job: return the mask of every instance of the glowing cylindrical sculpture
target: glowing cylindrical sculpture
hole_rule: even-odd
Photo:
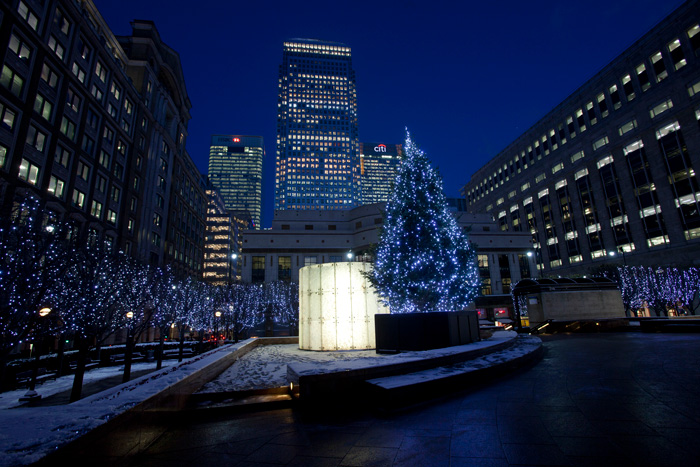
[[[378,313],[388,313],[389,309],[381,304],[374,289],[363,274],[370,271],[372,266],[368,263],[356,262],[318,264],[304,267],[299,270],[299,308],[300,312],[299,327],[299,348],[305,350],[357,350],[372,349],[376,348],[374,315]]]

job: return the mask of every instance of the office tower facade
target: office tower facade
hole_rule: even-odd
[[[206,234],[204,244],[204,255],[203,280],[214,285],[226,285],[238,280],[234,266],[236,262],[239,250],[237,240],[239,235],[231,213],[226,209],[224,201],[219,192],[210,182],[206,190],[208,201]]]
[[[388,201],[403,153],[402,145],[398,144],[372,143],[359,143],[359,150],[359,205],[379,203]]]
[[[250,228],[259,229],[261,221],[262,207],[262,196],[263,164],[265,152],[263,138],[259,136],[229,135],[212,135],[211,142],[208,169],[209,179],[213,186],[218,189],[224,201],[225,207],[241,218],[248,217],[251,221]]]
[[[684,265],[697,263],[700,244],[700,186],[697,173],[700,167],[700,4],[693,0],[680,7],[568,97],[472,176],[462,191],[471,212],[491,212],[502,230],[532,232],[539,269],[546,273],[565,275],[590,271],[603,263],[638,265]]]
[[[0,66],[2,70],[0,81],[0,208],[4,216],[28,195],[40,199],[48,216],[72,223],[78,235],[105,241],[142,261],[156,265],[171,264],[179,274],[201,275],[205,196],[199,184],[200,177],[185,149],[190,106],[178,54],[162,42],[152,21],[132,22],[132,36],[115,37],[91,1],[46,1],[16,0],[0,3]]]
[[[343,44],[302,39],[284,42],[283,61],[279,68],[275,206],[276,210],[296,209],[301,210],[327,210],[350,209],[355,205],[358,197],[357,161],[358,147],[358,128],[355,72],[352,68],[350,48]]]

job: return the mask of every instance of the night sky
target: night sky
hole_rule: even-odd
[[[683,2],[676,0],[507,1],[503,2],[441,1],[365,1],[339,2],[322,1],[148,0],[93,0],[115,35],[129,35],[131,19],[154,20],[163,41],[180,54],[189,97],[192,103],[187,150],[202,173],[206,173],[211,134],[263,135],[266,148],[263,227],[269,227],[273,209],[278,65],[282,62],[282,41],[293,38],[312,38],[349,44],[357,79],[360,142],[402,143],[406,125],[413,138],[442,172],[447,196],[456,196],[473,173]]]

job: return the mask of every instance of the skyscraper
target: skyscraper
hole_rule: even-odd
[[[296,39],[284,43],[282,63],[279,72],[275,205],[275,210],[302,209],[336,210],[352,208],[356,203],[358,195],[357,167],[358,135],[356,89],[355,75],[351,62],[351,49],[344,44],[304,39]]]
[[[402,144],[389,145],[382,143],[359,143],[359,174],[360,188],[359,205],[370,204],[388,201],[400,162],[403,155]]]
[[[262,202],[262,189],[264,146],[262,137],[256,136],[228,135],[213,135],[211,141],[208,171],[210,181],[219,191],[224,201],[226,209],[237,215],[249,216],[252,222],[252,228],[260,229]]]

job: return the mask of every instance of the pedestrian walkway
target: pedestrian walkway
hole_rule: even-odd
[[[198,463],[236,466],[295,465],[313,466],[416,465],[424,466],[605,465],[696,466],[700,464],[697,442],[700,436],[700,334],[610,333],[543,337],[545,351],[543,359],[535,366],[426,404],[388,413],[347,406],[344,399],[314,412],[294,409],[232,414],[209,410],[149,414],[141,424],[132,424],[80,452],[65,448],[41,462],[47,465],[80,457],[82,463],[94,465],[168,466]],[[154,425],[167,425],[168,429],[140,454],[132,457],[120,447],[133,445],[124,439],[151,433]]]

